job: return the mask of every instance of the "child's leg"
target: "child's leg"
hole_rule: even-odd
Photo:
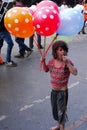
[[[61,129],[57,126],[53,127],[49,130],[59,130]]]
[[[59,125],[60,129],[58,130],[64,130],[65,126],[64,128],[64,125],[61,124]]]
[[[59,122],[56,126],[50,128],[52,129],[49,130],[60,130]]]

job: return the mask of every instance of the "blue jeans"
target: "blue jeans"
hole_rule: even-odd
[[[10,62],[11,60],[11,54],[13,46],[14,45],[10,34],[7,30],[0,32],[0,41],[2,39],[8,44],[7,48],[6,61],[6,62]]]
[[[27,51],[31,51],[31,50],[25,43],[24,45],[24,40],[26,39],[22,38],[15,37],[15,41],[18,43],[19,47],[19,53],[24,56],[26,50]]]

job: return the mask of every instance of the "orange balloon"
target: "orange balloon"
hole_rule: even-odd
[[[23,38],[31,36],[34,34],[34,28],[32,22],[32,17],[33,17],[31,13],[28,13],[30,12],[26,9],[22,7],[14,7],[10,9],[10,11],[9,9],[5,15],[4,19],[4,23],[7,30],[13,35],[17,37]]]
[[[84,6],[86,13],[84,11],[84,20],[87,21],[87,4],[84,4]]]
[[[87,14],[85,12],[84,15],[84,20],[87,21]]]

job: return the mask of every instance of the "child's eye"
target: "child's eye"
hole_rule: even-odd
[[[59,51],[63,51],[62,47],[61,49],[60,47]]]

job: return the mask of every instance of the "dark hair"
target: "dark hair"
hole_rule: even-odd
[[[56,58],[57,60],[57,51],[60,46],[66,53],[67,55],[68,51],[68,47],[66,42],[59,40],[61,41],[58,41],[54,42],[53,46],[52,47],[52,54],[55,60]]]

